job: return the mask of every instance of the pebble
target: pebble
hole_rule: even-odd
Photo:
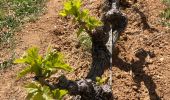
[[[163,62],[164,60],[164,58],[160,58],[160,61]]]
[[[136,90],[134,91],[138,90],[137,86],[133,85],[135,86],[132,86],[133,90]]]

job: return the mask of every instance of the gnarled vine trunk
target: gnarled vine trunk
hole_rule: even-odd
[[[90,71],[87,77],[93,80],[95,80],[95,78],[99,76],[100,77],[104,72],[104,70],[111,66],[112,66],[112,61],[110,61],[110,58],[112,58],[112,52],[114,45],[117,41],[118,40],[120,35],[124,30],[125,29],[127,24],[127,20],[125,16],[119,10],[119,0],[104,0],[106,1],[103,8],[104,15],[103,13],[102,21],[104,24],[103,26],[96,28],[92,36],[92,54],[93,60],[92,62]]]
[[[112,56],[113,52],[112,52],[114,45],[119,38],[120,34],[123,32],[126,27],[127,23],[127,19],[126,18],[119,10],[119,0],[105,0],[105,2],[103,8],[103,14],[102,18],[103,26],[97,27],[94,32],[93,30],[92,37],[92,61],[91,68],[88,74],[86,79],[76,80],[78,81],[73,81],[66,79],[67,78],[63,76],[59,78],[59,82],[53,86],[44,82],[42,83],[44,83],[53,89],[59,88],[62,89],[66,89],[68,90],[70,95],[76,95],[75,100],[113,100],[114,98],[112,94],[111,84],[102,85],[102,86],[97,85],[95,81],[96,77],[100,77],[104,72],[105,69],[109,67],[112,67]],[[112,81],[112,79],[109,80]]]
[[[113,100],[114,97],[113,97],[112,93],[111,84],[108,84],[100,86],[96,85],[95,82],[96,77],[99,77],[105,72],[103,71],[109,67],[112,67],[112,52],[114,45],[119,38],[120,34],[123,32],[126,27],[127,23],[127,19],[126,18],[119,10],[119,0],[105,0],[105,2],[103,8],[103,14],[102,18],[103,26],[99,27],[98,26],[92,34],[92,61],[91,68],[88,74],[86,79],[83,79],[78,81],[72,82],[74,81],[68,81],[67,89],[69,90],[71,94],[75,95],[79,95],[80,96],[76,96],[75,100]],[[113,79],[109,80],[112,81],[112,80]]]

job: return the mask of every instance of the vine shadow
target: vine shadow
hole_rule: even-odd
[[[139,8],[132,6],[133,4],[137,3],[137,0],[133,0],[133,3],[131,3],[125,0],[121,0],[120,2],[120,6],[122,9],[131,8],[132,8],[132,10],[140,16],[141,21],[142,25],[142,29],[145,30],[149,30],[147,31],[154,33],[152,32],[157,32],[159,31],[155,28],[151,27],[148,23],[147,17],[146,16],[143,12],[139,10]]]
[[[152,32],[157,32],[159,31],[155,28],[151,27],[148,23],[148,21],[146,15],[136,7],[133,7],[133,11],[139,15],[141,19],[142,27],[143,30],[149,30],[147,31],[154,33]]]
[[[143,50],[145,49],[141,49],[137,51],[135,55],[138,59],[137,61],[133,61],[130,63],[128,63],[124,61],[120,58],[118,57],[119,51],[114,57],[113,64],[120,69],[124,71],[128,72],[132,71],[133,75],[133,79],[136,84],[137,89],[135,89],[137,93],[138,91],[139,93],[139,90],[141,86],[141,82],[144,82],[144,84],[146,87],[149,93],[150,99],[151,100],[161,100],[157,93],[156,92],[156,85],[153,80],[152,77],[145,73],[144,69],[145,65],[146,67],[150,64],[148,63],[147,63],[145,59],[146,59],[147,56],[152,56],[150,52],[148,51]]]

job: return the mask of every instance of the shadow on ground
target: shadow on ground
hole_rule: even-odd
[[[141,82],[144,82],[144,84],[148,90],[150,98],[150,100],[160,100],[160,98],[156,92],[156,85],[153,80],[152,77],[145,73],[144,68],[145,67],[146,67],[150,64],[145,61],[146,57],[149,56],[154,57],[152,56],[155,56],[148,51],[143,50],[145,49],[141,49],[139,50],[135,53],[135,56],[139,59],[135,61],[133,61],[130,63],[128,63],[124,61],[120,58],[119,59],[118,54],[114,56],[113,61],[114,66],[115,66],[122,70],[127,72],[132,71],[133,75],[132,76],[135,83],[136,83],[137,88],[136,92],[137,91],[138,93],[141,86]]]

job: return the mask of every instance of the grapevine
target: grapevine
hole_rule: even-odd
[[[31,73],[35,75],[34,78],[38,81],[34,82],[33,82],[27,85],[26,88],[28,92],[27,99],[36,100],[51,100],[55,99],[60,100],[67,92],[66,90],[62,90],[58,89],[53,90],[54,88],[55,87],[51,85],[45,80],[48,78],[53,74],[57,72],[60,69],[67,71],[71,71],[72,69],[68,64],[64,63],[62,54],[54,50],[52,51],[49,47],[44,57],[38,54],[39,51],[37,47],[31,47],[33,48],[29,48],[24,55],[20,58],[15,60],[14,63],[21,64],[23,64],[22,63],[26,65],[25,69],[24,69],[18,74],[18,78],[20,78],[24,76],[29,73]]]
[[[22,58],[15,60],[15,63],[23,63],[29,66],[19,73],[18,77],[22,77],[29,73],[33,73],[35,76],[34,78],[36,81],[26,86],[28,90],[28,98],[33,100],[37,100],[39,98],[46,100],[54,99],[61,100],[64,95],[68,93],[75,96],[75,100],[112,100],[113,98],[111,86],[112,84],[112,73],[110,73],[110,82],[111,83],[107,84],[107,78],[100,78],[104,71],[104,67],[109,63],[110,70],[112,66],[112,59],[113,49],[114,45],[119,38],[120,34],[125,28],[127,24],[126,18],[119,10],[118,4],[119,4],[118,0],[106,0],[107,9],[103,16],[101,21],[89,15],[89,10],[80,8],[82,4],[81,0],[70,0],[66,2],[65,1],[63,10],[59,14],[64,17],[72,16],[73,20],[79,27],[77,34],[78,38],[84,32],[89,35],[92,42],[92,63],[91,68],[86,78],[87,79],[82,79],[74,81],[67,79],[63,74],[58,78],[58,82],[49,82],[48,79],[55,73],[60,69],[67,71],[72,71],[71,67],[63,61],[63,56],[58,52],[54,50],[48,49],[44,57],[38,54],[38,49],[34,47],[27,50],[26,54]]]

